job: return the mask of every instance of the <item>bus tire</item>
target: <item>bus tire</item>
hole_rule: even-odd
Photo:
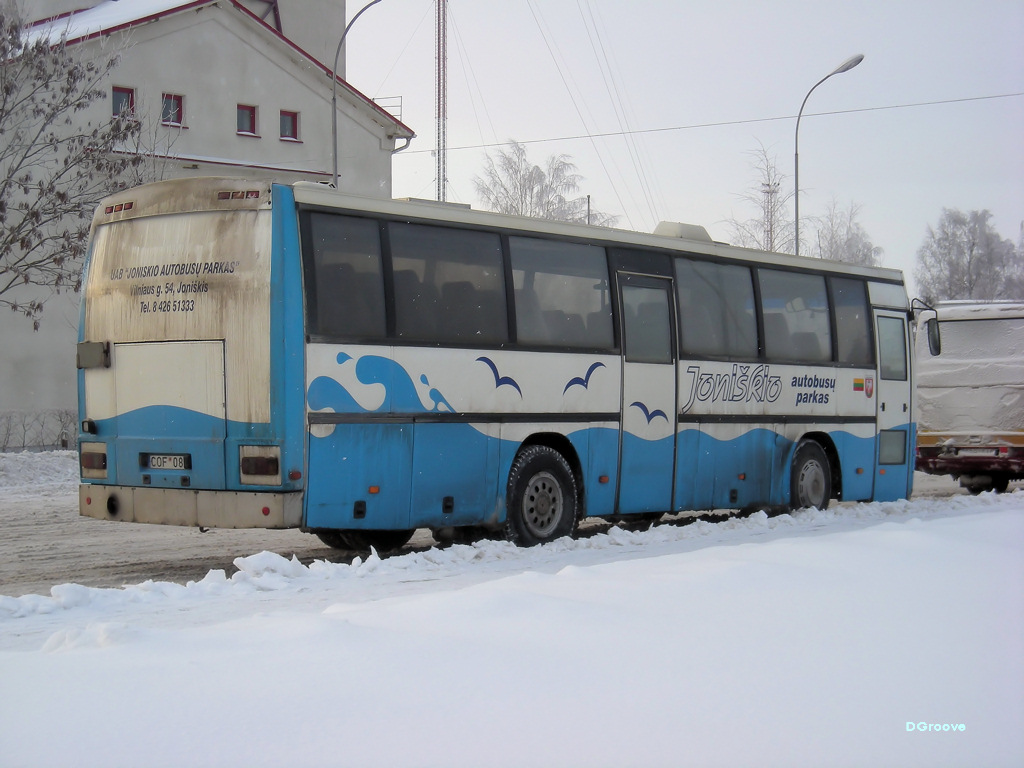
[[[578,523],[577,488],[573,472],[565,458],[557,451],[545,445],[530,445],[519,452],[510,470],[507,491],[507,512],[505,530],[507,539],[520,546],[531,546],[574,535]]]
[[[414,534],[414,530],[320,530],[315,533],[322,542],[333,548],[343,550],[368,551],[372,548],[379,552],[387,552],[398,549],[407,544]]]
[[[831,474],[830,463],[824,450],[816,441],[807,439],[798,443],[792,464],[790,509],[794,510],[806,508],[826,509],[831,499]]]
[[[347,550],[352,548],[347,539],[342,531],[327,529],[315,530],[315,535],[320,539],[323,544],[334,549]]]

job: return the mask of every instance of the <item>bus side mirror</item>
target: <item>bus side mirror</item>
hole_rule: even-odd
[[[941,354],[941,336],[937,316],[926,320],[926,331],[929,351],[932,356],[937,356]]]

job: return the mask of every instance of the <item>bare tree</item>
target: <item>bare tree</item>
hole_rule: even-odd
[[[964,212],[954,209],[944,209],[937,228],[929,226],[924,242],[918,251],[915,275],[922,293],[926,299],[931,301],[958,299],[984,300],[1022,298],[1018,293],[1024,277],[1024,256],[1011,240],[1003,239],[990,225],[991,213],[987,210]]]
[[[786,183],[787,177],[778,170],[777,160],[760,142],[758,149],[749,153],[753,159],[751,165],[759,180],[750,191],[737,195],[739,199],[749,204],[757,210],[757,215],[745,220],[731,219],[727,222],[732,229],[731,242],[736,245],[767,251],[793,253],[794,227],[789,205],[793,198],[793,193]]]
[[[543,169],[529,161],[523,144],[510,139],[507,150],[499,150],[496,159],[490,155],[486,156],[484,176],[473,179],[478,194],[486,207],[494,212],[565,221],[596,224],[602,226],[614,226],[617,217],[590,209],[588,196],[578,196],[582,179],[568,155],[552,155]]]
[[[847,209],[840,209],[837,199],[833,198],[825,214],[815,219],[817,227],[817,254],[819,258],[864,266],[877,266],[881,264],[883,249],[874,245],[857,219],[860,212],[860,206],[852,202]]]
[[[45,302],[53,293],[80,289],[81,260],[86,250],[89,225],[96,201],[115,189],[124,172],[140,163],[138,155],[117,151],[139,131],[138,123],[126,115],[96,124],[83,120],[82,113],[94,102],[107,96],[103,84],[119,58],[115,51],[90,60],[68,47],[66,34],[55,40],[45,34],[28,34],[14,1],[0,1],[0,303],[32,319],[37,328]]]

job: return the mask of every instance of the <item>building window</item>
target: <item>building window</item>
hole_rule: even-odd
[[[293,140],[297,141],[299,138],[299,113],[292,111],[281,110],[280,115],[280,139]]]
[[[162,96],[162,105],[161,120],[163,124],[168,125],[180,126],[184,124],[183,113],[183,97],[179,95],[164,93]]]
[[[237,107],[237,133],[247,135],[257,135],[257,111],[255,106],[238,104]]]
[[[135,103],[135,89],[115,86],[112,89],[112,117],[129,117],[134,115]]]

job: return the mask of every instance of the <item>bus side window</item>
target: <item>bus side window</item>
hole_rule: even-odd
[[[391,222],[388,226],[394,275],[396,335],[401,339],[447,343],[495,344],[509,340],[500,236],[495,233],[449,227]],[[411,272],[419,282],[406,275]]]
[[[881,379],[903,381],[907,380],[907,351],[904,322],[901,318],[885,317],[878,317],[878,326],[880,365]]]
[[[830,277],[834,310],[836,317],[836,330],[838,354],[838,362],[865,367],[873,366],[874,358],[871,342],[870,319],[865,284],[862,280]]]
[[[509,238],[513,279],[515,283],[517,339],[520,344],[589,349],[611,349],[614,344],[607,261],[605,250],[601,247],[513,236]]]
[[[824,363],[832,361],[831,324],[825,278],[821,275],[765,269],[758,271],[765,322],[765,347],[767,358],[790,362]],[[784,317],[786,332],[771,325],[777,321],[768,319],[775,316]]]
[[[312,290],[316,301],[310,301],[310,331],[323,336],[371,339],[383,338],[386,334],[384,297],[378,224],[375,220],[317,212],[310,215],[310,228],[313,268]]]
[[[678,259],[675,263],[677,295],[680,315],[680,335],[684,355],[755,359],[758,354],[756,324],[753,311],[754,301],[751,273],[749,267]]]

